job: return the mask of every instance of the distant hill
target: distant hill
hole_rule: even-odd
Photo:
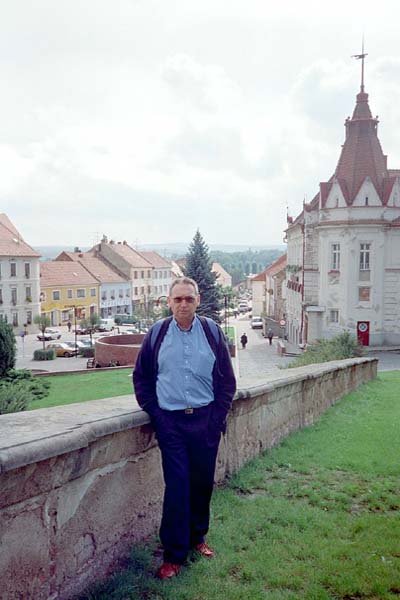
[[[246,251],[258,252],[264,250],[275,250],[281,253],[286,250],[286,245],[261,245],[239,244],[209,244],[209,250],[215,252],[224,252],[228,253],[237,252],[248,252]],[[178,243],[154,244],[144,244],[137,248],[139,250],[152,250],[157,252],[162,256],[169,257],[184,256],[187,252],[189,243],[177,242]],[[36,246],[35,248],[41,255],[41,260],[52,260],[63,251],[72,252],[75,250],[75,246]],[[80,250],[84,252],[90,248],[81,246]],[[136,248],[134,243],[129,244],[134,248]]]
[[[44,261],[53,260],[62,252],[65,251],[69,252],[73,252],[76,248],[75,246],[36,246],[34,249],[42,255],[40,260]],[[89,249],[89,247],[78,247],[83,252]]]

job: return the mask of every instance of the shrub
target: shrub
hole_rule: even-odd
[[[41,378],[34,377],[30,371],[11,369],[1,381],[0,384],[0,388],[5,385],[12,383],[23,383],[26,387],[28,393],[32,395],[33,399],[38,400],[46,397],[49,393],[50,383]]]
[[[53,360],[56,358],[56,354],[54,349],[38,349],[34,351],[33,360]]]
[[[32,398],[27,389],[26,385],[22,382],[16,382],[12,383],[4,384],[0,387],[0,415],[10,413],[22,411],[26,410],[27,407]]]
[[[81,348],[80,351],[81,356],[85,357],[86,358],[90,358],[94,357],[94,348],[92,347],[84,347],[86,348]]]
[[[0,377],[2,377],[6,374],[8,370],[13,368],[15,364],[16,356],[16,344],[15,337],[12,326],[2,319],[0,319]]]
[[[348,332],[344,332],[329,340],[319,340],[313,345],[308,346],[306,351],[287,366],[290,368],[297,367],[315,363],[319,363],[334,360],[341,360],[354,357],[359,357],[363,355],[364,351],[363,347],[359,345],[355,337]]]

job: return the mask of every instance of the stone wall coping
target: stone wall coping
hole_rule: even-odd
[[[122,396],[29,411],[0,415],[0,473],[12,470],[69,452],[87,447],[91,443],[102,437],[149,423],[149,416],[139,408],[132,394]],[[326,374],[338,369],[345,369],[352,365],[377,361],[377,358],[362,358],[334,361],[292,369],[284,369],[281,374],[275,372],[261,380],[241,378],[235,400],[247,399],[262,394],[268,394],[272,389],[290,384],[294,384]]]

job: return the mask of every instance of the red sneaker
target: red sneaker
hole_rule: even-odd
[[[156,574],[156,577],[162,580],[168,579],[178,575],[179,572],[181,568],[181,565],[166,562],[161,565]]]
[[[203,556],[207,558],[213,558],[215,557],[215,553],[213,549],[205,542],[201,542],[203,543],[200,543],[195,546],[195,550],[201,554]]]

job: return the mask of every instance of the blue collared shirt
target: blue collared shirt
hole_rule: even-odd
[[[180,328],[175,319],[173,319],[162,342],[158,356],[158,373],[156,385],[156,390],[159,406],[166,410],[180,410],[190,407],[194,408],[207,405],[214,400],[212,373],[215,361],[215,356],[209,344],[199,319],[195,316],[190,330],[185,331]]]

